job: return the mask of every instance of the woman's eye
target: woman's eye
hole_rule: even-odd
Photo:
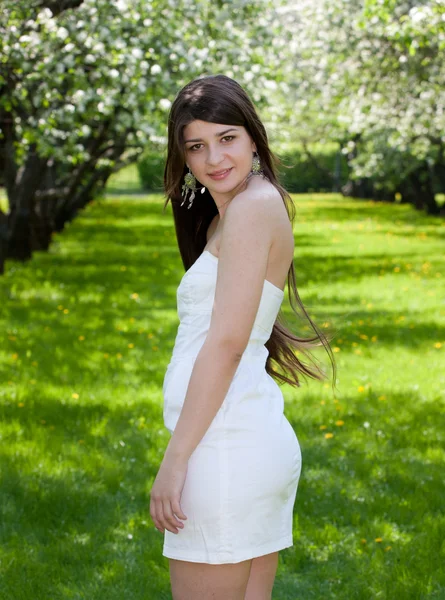
[[[201,146],[203,144],[195,144],[188,149],[191,151],[195,151],[197,150],[197,146]],[[230,142],[233,138],[234,140],[236,136],[230,135],[226,136],[225,136],[221,139],[225,140],[229,138],[230,138],[229,140]]]

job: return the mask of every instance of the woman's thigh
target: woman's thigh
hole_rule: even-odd
[[[252,563],[252,559],[236,563],[215,565],[204,563],[195,563],[173,559],[169,559],[169,566],[173,600],[245,600],[245,596]]]
[[[252,562],[247,588],[244,600],[271,600],[273,587],[278,565],[278,551],[276,552],[254,558]]]

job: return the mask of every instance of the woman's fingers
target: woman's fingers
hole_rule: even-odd
[[[182,529],[184,525],[178,518],[187,519],[181,508],[178,500],[171,501],[167,500],[155,499],[151,496],[150,505],[150,514],[156,528],[163,533],[165,529],[173,533],[178,534],[178,529]]]
[[[187,519],[186,515],[183,512],[180,506],[180,504],[178,500],[173,500],[171,504],[172,504],[173,513],[180,519]]]
[[[174,533],[178,533],[178,528],[183,528],[183,525],[173,514],[171,506],[171,502],[168,500],[163,501],[163,510],[165,527],[170,531]]]
[[[162,505],[160,501],[157,501],[151,498],[150,505],[150,515],[154,523],[156,528],[162,533],[164,532],[164,528],[161,522],[163,518]]]

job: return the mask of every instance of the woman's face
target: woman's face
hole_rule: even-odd
[[[256,146],[243,126],[212,123],[200,120],[195,120],[184,127],[185,153],[186,163],[198,181],[207,188],[217,203],[231,196],[230,192],[239,186],[251,171],[252,166],[253,152],[256,151]],[[211,175],[227,169],[231,170],[219,180]]]

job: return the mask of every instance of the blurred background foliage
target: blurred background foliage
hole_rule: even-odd
[[[110,179],[128,166],[137,164],[142,190],[161,191],[168,111],[176,92],[192,78],[221,72],[236,79],[249,92],[267,128],[272,149],[282,158],[281,178],[291,192],[332,191],[347,197],[405,203],[442,218],[445,186],[445,8],[443,0],[414,1],[378,0],[330,0],[286,2],[282,0],[211,2],[207,0],[183,0],[173,3],[166,0],[118,0],[112,3],[102,0],[41,0],[33,4],[23,0],[3,0],[0,7],[0,185],[4,186],[7,199],[0,207],[0,273],[7,259],[28,260],[35,250],[47,250],[54,232],[58,232],[107,187]]]

